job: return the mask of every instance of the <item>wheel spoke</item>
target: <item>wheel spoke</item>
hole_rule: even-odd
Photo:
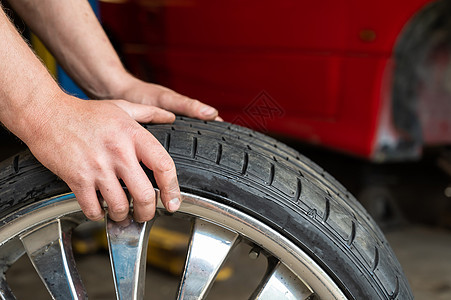
[[[0,278],[0,299],[3,300],[13,300],[17,298],[15,297],[10,289],[9,285],[8,285],[4,274],[2,274]]]
[[[25,252],[25,250],[23,247],[21,242],[19,238],[14,238],[2,245],[0,253],[0,299],[16,299],[10,288],[8,283],[6,279],[6,273],[11,265],[12,266]]]
[[[75,261],[73,255],[71,241],[71,230],[75,225],[71,222],[66,222],[58,220],[46,224],[21,237],[22,242],[31,261],[41,279],[54,299],[87,299],[87,295],[75,265]]]
[[[119,222],[115,222],[108,218],[106,220],[106,228],[112,269],[117,299],[131,299],[135,300],[142,299],[144,295],[146,262],[147,246],[150,229],[153,221],[142,223],[136,223],[130,215],[125,221]]]
[[[290,300],[291,299],[295,300],[304,299],[314,299],[314,293],[294,274],[283,264],[278,261],[274,266],[271,271],[268,272],[261,284],[254,293],[253,297],[251,299],[261,300],[284,299]]]
[[[179,289],[178,299],[202,299],[206,296],[214,281],[219,270],[226,259],[232,248],[237,242],[239,235],[224,228],[196,218],[194,225],[183,276]]]

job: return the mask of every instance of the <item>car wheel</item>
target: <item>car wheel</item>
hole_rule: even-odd
[[[159,203],[156,219],[162,217],[187,220],[192,226],[190,242],[178,290],[174,292],[178,299],[204,299],[214,284],[216,277],[233,250],[239,244],[250,245],[250,257],[264,257],[267,261],[267,270],[247,296],[252,299],[413,299],[408,283],[394,254],[380,230],[363,208],[344,188],[322,169],[294,150],[269,137],[242,127],[220,122],[207,122],[179,117],[173,125],[144,125],[168,150],[176,164],[184,204],[177,213],[168,214]],[[22,256],[26,253],[52,297],[57,299],[88,298],[77,269],[71,245],[71,231],[89,220],[83,216],[74,196],[64,183],[44,167],[27,151],[4,161],[0,167],[0,254],[2,271],[0,292],[3,299],[15,299],[4,273]],[[107,231],[117,299],[141,299],[144,292],[145,245],[152,222],[139,224],[130,219],[127,223],[117,224],[107,219]],[[152,171],[145,170],[154,184]],[[241,282],[246,285],[248,281],[244,277]]]

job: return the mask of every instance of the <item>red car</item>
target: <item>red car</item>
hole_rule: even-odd
[[[424,0],[377,1],[343,0],[306,1],[298,0],[264,1],[258,0],[239,1],[183,0],[130,0],[126,1],[100,1],[101,19],[127,66],[133,73],[145,79],[160,83],[187,95],[201,99],[219,108],[221,115],[227,120],[259,130],[288,136],[379,161],[418,158],[424,146],[451,144],[451,2]]]

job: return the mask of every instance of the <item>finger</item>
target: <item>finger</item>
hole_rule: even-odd
[[[225,121],[219,116],[218,115],[215,119],[215,121],[221,122]]]
[[[83,212],[88,219],[95,221],[101,220],[104,216],[104,211],[100,204],[97,194],[94,187],[90,188],[75,190],[72,189],[77,200]]]
[[[180,189],[178,183],[175,165],[172,159],[158,141],[147,131],[143,130],[143,134],[145,137],[141,139],[136,148],[139,159],[149,168],[153,171],[155,179],[160,190],[160,194],[162,202],[166,209],[171,212],[175,212],[179,207],[181,202]]]
[[[129,116],[138,122],[143,123],[170,123],[174,122],[175,118],[174,114],[166,110],[150,105],[138,104],[123,100],[106,100],[106,101],[114,104],[129,114]]]
[[[218,111],[214,108],[201,102],[179,94],[175,92],[171,91],[164,91],[161,95],[158,101],[161,108],[165,109],[174,113],[204,120],[214,120],[218,115]]]
[[[97,181],[97,185],[101,194],[108,205],[108,214],[111,219],[115,221],[123,221],[127,216],[129,212],[129,203],[126,196],[124,191],[120,184],[118,179],[114,175],[110,178]]]
[[[137,222],[143,222],[151,220],[155,214],[156,205],[155,192],[153,187],[147,176],[137,161],[136,161],[133,166],[125,168],[121,167],[121,169],[117,171],[126,185],[133,198],[134,218]]]

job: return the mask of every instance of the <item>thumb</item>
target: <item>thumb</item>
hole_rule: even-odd
[[[123,110],[132,118],[138,122],[143,123],[172,123],[175,119],[175,115],[172,113],[163,109],[153,106],[141,104],[134,103],[124,100],[103,100],[106,102],[112,103]]]

